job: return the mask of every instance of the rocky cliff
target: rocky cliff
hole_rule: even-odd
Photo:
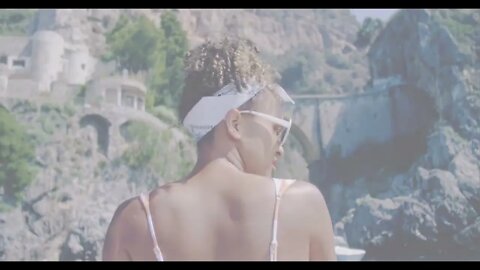
[[[290,92],[340,93],[357,92],[362,90],[368,79],[368,69],[364,52],[357,50],[354,44],[357,32],[360,26],[352,14],[347,10],[267,10],[213,9],[180,9],[174,11],[187,35],[190,47],[194,47],[208,39],[214,39],[226,35],[247,38],[255,42],[266,59],[276,67],[285,78],[284,85]],[[105,33],[114,28],[119,16],[124,15],[132,19],[138,16],[145,16],[159,26],[163,9],[135,9],[127,10],[105,9],[89,9],[85,10],[39,10],[31,31],[50,29],[59,32],[66,40],[76,43],[87,44],[92,54],[99,57],[108,49],[105,43]]]
[[[369,54],[370,66],[373,79],[399,75],[405,80],[408,88],[426,94],[438,113],[438,119],[425,137],[426,149],[411,165],[407,171],[388,175],[377,172],[374,176],[358,178],[350,185],[337,186],[337,196],[343,196],[344,204],[350,205],[344,218],[336,224],[337,234],[344,234],[350,245],[367,249],[366,259],[415,260],[468,260],[480,258],[480,222],[478,218],[480,209],[480,153],[479,74],[479,56],[462,48],[474,47],[476,41],[473,34],[459,41],[448,26],[455,23],[437,19],[436,11],[420,10],[404,10],[393,18],[371,47]],[[463,18],[475,29],[479,29],[479,20],[467,20],[476,14],[469,11],[457,11],[452,18]],[[372,185],[385,187],[379,192],[368,188]]]

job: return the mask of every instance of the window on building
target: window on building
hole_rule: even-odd
[[[0,64],[8,64],[8,57],[6,55],[2,55],[1,57],[0,55]]]
[[[108,28],[110,23],[110,21],[109,17],[105,16],[102,18],[102,25],[104,28]]]
[[[122,95],[122,106],[132,108],[134,107],[134,99],[135,97],[131,95],[125,94],[126,95]]]
[[[13,60],[12,64],[14,67],[18,67],[25,68],[26,64],[26,61],[23,59],[15,59],[17,60]]]
[[[143,110],[144,106],[144,99],[139,97],[137,99],[137,109],[142,110]]]

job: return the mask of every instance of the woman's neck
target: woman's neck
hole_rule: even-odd
[[[229,152],[223,151],[218,151],[213,150],[207,146],[200,146],[198,149],[197,161],[193,169],[190,173],[185,179],[189,179],[203,170],[207,166],[213,162],[218,162],[233,166],[239,171],[245,171],[243,162],[238,152],[234,147]]]

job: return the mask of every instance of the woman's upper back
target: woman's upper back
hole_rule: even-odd
[[[208,174],[193,177],[190,181],[167,184],[150,193],[148,200],[156,239],[165,260],[270,260],[272,236],[276,235],[278,242],[278,260],[308,260],[310,255],[310,243],[312,232],[318,224],[316,216],[321,215],[314,210],[315,199],[313,195],[316,189],[312,184],[297,180],[283,195],[278,208],[278,231],[274,233],[274,215],[276,196],[274,181],[268,178],[241,173],[222,177]],[[134,198],[119,206],[108,232],[104,252],[104,259],[156,260],[153,250],[155,244],[150,233],[145,209],[139,198]],[[110,254],[120,254],[115,256]]]

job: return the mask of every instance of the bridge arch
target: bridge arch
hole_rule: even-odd
[[[82,117],[79,122],[81,128],[86,128],[84,127],[90,126],[94,128],[96,132],[97,138],[98,149],[100,153],[104,154],[106,156],[108,155],[108,151],[110,139],[109,132],[111,123],[108,119],[103,116],[99,114],[87,114]]]
[[[132,142],[134,139],[135,134],[131,134],[132,130],[130,128],[137,124],[141,124],[145,125],[154,130],[156,130],[154,126],[150,126],[148,121],[138,118],[132,118],[124,121],[120,123],[118,127],[118,131],[120,135],[125,142]]]
[[[132,140],[132,137],[129,131],[129,127],[134,123],[134,120],[127,120],[125,121],[119,125],[119,133],[125,142],[126,140],[127,142]]]
[[[300,127],[293,123],[290,132],[291,136],[293,136],[300,146],[302,155],[307,163],[310,164],[314,161],[320,158],[319,154],[318,146],[314,145]]]

